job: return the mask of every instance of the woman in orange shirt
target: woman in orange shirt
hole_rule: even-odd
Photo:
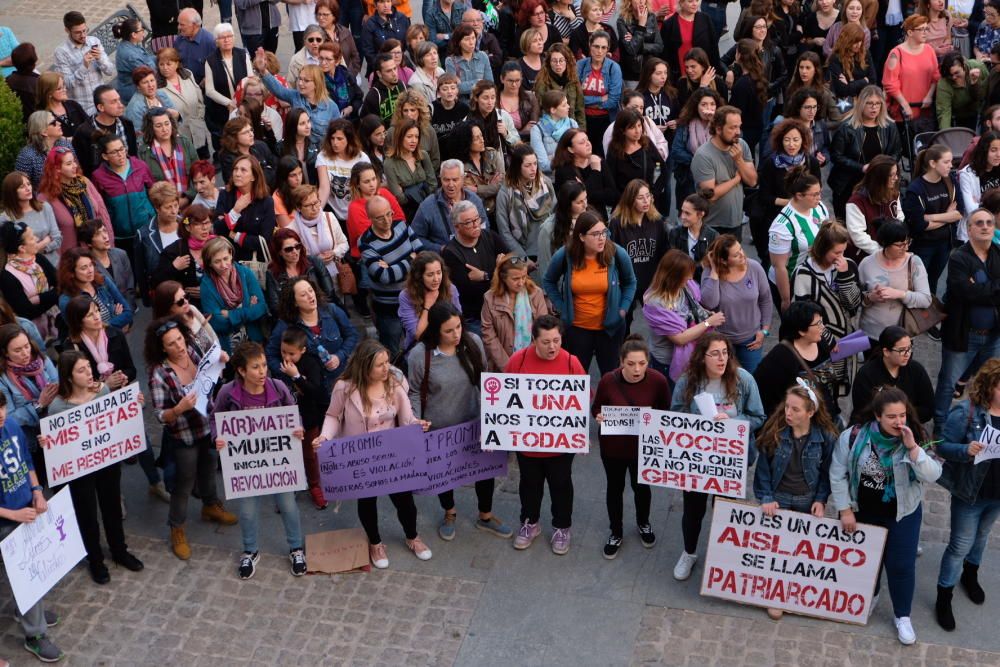
[[[625,249],[609,240],[610,230],[596,213],[587,210],[578,217],[569,245],[558,250],[553,256],[543,280],[544,291],[566,325],[565,348],[580,360],[586,370],[595,356],[602,375],[615,369],[618,364],[618,351],[621,346],[625,331],[625,315],[629,310],[636,291],[636,279],[630,258]]]
[[[932,106],[936,83],[940,76],[935,50],[927,44],[928,30],[928,17],[914,14],[907,18],[902,24],[906,37],[905,41],[891,50],[886,63],[883,78],[883,86],[890,103],[889,114],[898,124],[924,117],[933,121],[934,113]],[[906,145],[905,150],[909,153],[913,146]],[[900,127],[901,137],[905,128]],[[934,129],[932,124],[928,129]]]

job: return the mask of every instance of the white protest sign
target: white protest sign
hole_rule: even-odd
[[[720,498],[715,501],[701,588],[702,595],[799,614],[856,624],[865,624],[870,614],[873,594],[887,534],[885,528],[859,523],[854,533],[846,533],[838,520],[814,517],[809,514],[780,510],[772,517],[765,516],[759,507],[734,502]]]
[[[50,485],[62,484],[126,459],[146,449],[147,445],[139,396],[140,392],[138,382],[132,384],[86,403],[41,420],[40,427],[44,448],[44,458]]]
[[[628,435],[635,436],[639,435],[639,416],[642,408],[631,406],[602,406],[601,412],[602,418],[600,429],[600,435]]]
[[[713,395],[707,392],[703,392],[694,396],[694,402],[702,416],[709,418],[714,418],[719,411],[714,399]]]
[[[644,409],[640,418],[639,459],[638,479],[645,484],[738,498],[746,498],[748,453],[750,431],[748,422],[734,419],[716,420],[693,414]]]
[[[195,379],[187,392],[195,391],[197,395],[195,409],[204,416],[208,417],[208,403],[213,389],[224,369],[224,364],[221,360],[221,347],[217,341],[202,358],[199,363]]]
[[[69,489],[65,488],[48,500],[47,510],[30,523],[22,523],[0,542],[0,548],[5,568],[19,611],[24,614],[64,577],[86,554]]]
[[[293,436],[292,432],[302,427],[297,406],[271,408],[215,413],[217,437],[227,442],[220,453],[226,500],[307,489],[301,441]]]
[[[547,375],[482,373],[481,394],[482,450],[495,450],[552,453],[587,453],[589,449],[589,421],[590,379],[588,375]]]
[[[975,456],[974,463],[978,464],[983,461],[1000,458],[1000,431],[987,424],[977,440],[985,447]]]

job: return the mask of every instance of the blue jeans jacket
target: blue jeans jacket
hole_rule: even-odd
[[[977,440],[989,421],[989,416],[985,408],[974,404],[969,400],[963,400],[952,407],[942,431],[942,441],[936,445],[937,454],[944,459],[943,470],[938,482],[954,496],[971,505],[976,502],[981,487],[991,465],[989,460],[975,465],[974,458],[968,455],[968,444]]]
[[[341,374],[346,366],[347,360],[358,343],[359,335],[355,327],[351,324],[347,315],[340,307],[329,303],[320,312],[320,335],[316,335],[299,320],[292,324],[284,320],[277,319],[266,347],[266,354],[268,365],[273,377],[281,377],[281,340],[284,333],[290,326],[296,326],[306,331],[307,341],[307,351],[319,357],[318,347],[322,345],[328,353],[339,358],[339,365],[334,371],[323,369],[324,390],[331,391],[336,380]]]
[[[814,502],[825,503],[830,494],[829,465],[835,439],[833,435],[824,432],[818,426],[813,425],[802,453],[802,469],[804,478],[814,497]],[[792,452],[791,429],[787,427],[781,432],[774,454],[770,456],[762,452],[757,461],[754,483],[754,493],[760,503],[773,502],[788,464]]]

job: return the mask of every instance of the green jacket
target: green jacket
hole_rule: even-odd
[[[950,77],[942,77],[938,80],[936,90],[936,112],[939,129],[946,129],[953,126],[957,118],[971,117],[977,119],[982,111],[987,89],[988,69],[982,62],[970,58],[967,62],[970,73],[974,70],[979,71],[979,78],[976,84],[959,87],[955,86]]]

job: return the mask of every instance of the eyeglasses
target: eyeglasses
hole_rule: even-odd
[[[327,56],[328,57],[320,56],[316,59],[320,62],[334,62],[335,59],[331,57]]]
[[[301,251],[303,245],[299,244],[293,244],[295,245],[286,246],[282,248],[282,252],[288,254]]]
[[[181,297],[174,302],[174,306],[178,307],[182,307],[186,305],[188,301],[186,297]]]
[[[903,249],[909,248],[912,242],[911,238],[906,240],[898,242],[891,244],[891,246],[896,247]]]
[[[51,127],[54,127],[58,125],[59,125],[59,121],[55,119],[53,119],[47,124]]]
[[[729,350],[714,350],[716,351],[706,352],[706,357],[710,357],[714,359],[728,359],[729,355]]]
[[[589,232],[584,235],[597,239],[600,238],[610,238],[610,232],[608,229],[604,229],[604,230]]]
[[[824,324],[822,320],[817,320],[819,321],[813,322],[809,325],[809,328],[818,327],[823,328]]]
[[[512,267],[515,267],[523,265],[527,263],[528,259],[518,256],[511,256],[504,261]]]
[[[156,333],[157,337],[161,337],[170,330],[178,328],[178,323],[172,320],[169,320],[157,328]]]
[[[882,102],[878,100],[874,101],[866,101],[864,105],[864,106],[868,107],[877,108],[882,106]]]
[[[124,147],[120,147],[117,149],[111,150],[107,150],[105,154],[110,155],[117,155],[121,154],[126,153],[126,148]]]
[[[995,221],[993,219],[979,218],[981,219],[974,220],[969,223],[971,226],[975,226],[990,227],[995,225]]]
[[[801,110],[809,111],[813,111],[817,110],[818,106],[818,105],[815,104],[811,105],[802,105]]]
[[[459,221],[456,225],[461,227],[478,226],[482,223],[481,217],[478,216],[470,220],[464,221]]]
[[[894,352],[903,355],[910,355],[913,350],[913,346],[898,348],[890,348],[892,352]]]

